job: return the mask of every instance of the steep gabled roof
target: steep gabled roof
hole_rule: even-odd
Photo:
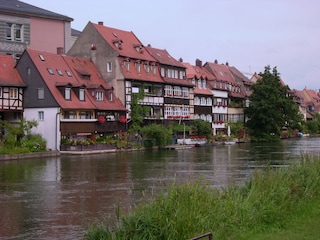
[[[191,79],[195,77],[196,79],[200,79],[215,80],[216,78],[215,76],[206,69],[203,67],[196,66],[189,64],[191,63],[183,62],[183,64],[186,68],[186,74],[188,79]]]
[[[49,53],[27,49],[26,52],[30,57],[53,96],[62,109],[92,109],[109,110],[116,109],[125,111],[125,107],[121,104],[119,100],[115,98],[115,101],[109,102],[107,98],[104,98],[103,101],[96,101],[87,90],[85,94],[86,101],[80,101],[78,97],[74,91],[71,91],[71,100],[66,100],[60,91],[58,87],[69,86],[72,88],[83,87],[88,89],[91,88],[106,90],[111,89],[100,75],[94,64],[89,59],[66,56]]]
[[[58,14],[41,8],[16,0],[0,0],[0,13],[10,15],[18,15],[28,17],[34,17],[45,18],[50,19],[61,20],[69,22],[73,21],[73,19],[64,15]]]
[[[230,84],[237,85],[237,84],[230,71],[229,70],[229,66],[227,65],[215,63],[210,62],[206,62],[204,65],[208,70],[209,71],[215,76],[217,80],[219,80],[227,82]]]
[[[133,32],[131,32],[105,26],[102,24],[97,24],[91,23],[93,26],[107,43],[119,54],[119,56],[149,61],[156,61],[148,52],[140,41]],[[119,44],[119,47],[116,46],[116,43]]]
[[[160,64],[177,67],[184,68],[186,67],[179,61],[174,58],[168,53],[166,49],[162,49],[154,48],[150,46],[147,46],[146,49]]]
[[[142,62],[138,60],[136,61],[130,60],[128,63],[127,58],[122,57],[118,57],[119,64],[121,67],[121,71],[124,77],[124,78],[147,82],[160,83],[164,83],[163,79],[160,76],[159,70],[157,64],[154,63],[156,62],[152,62],[153,66],[151,66],[156,68],[156,74],[153,74],[152,70],[150,65],[150,68],[148,73],[146,70],[145,65],[146,63],[150,64],[150,62]],[[131,70],[127,71],[125,62],[126,63],[130,65],[129,67],[130,69]],[[136,64],[140,64],[140,72],[137,71],[137,69]]]
[[[12,56],[8,55],[0,55],[0,86],[4,86],[21,87],[25,87],[26,85],[21,78],[18,72],[15,67],[15,63],[16,64]]]

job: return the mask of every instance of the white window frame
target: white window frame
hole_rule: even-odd
[[[112,62],[107,62],[107,72],[110,72],[108,73],[112,72],[113,68],[112,69],[113,65],[112,67]]]
[[[71,88],[70,87],[66,87],[65,90],[65,100],[71,100]]]
[[[80,88],[79,91],[79,100],[81,101],[85,101],[85,89],[84,88]]]
[[[96,91],[96,92],[95,96],[97,101],[103,101],[104,97],[103,91]]]

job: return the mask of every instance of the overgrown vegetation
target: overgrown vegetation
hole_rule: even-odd
[[[169,144],[172,136],[172,131],[169,130],[169,129],[162,125],[156,124],[152,124],[145,126],[141,129],[141,133],[143,134],[145,140],[154,140],[155,142],[154,144],[159,147],[161,147]]]
[[[273,169],[269,168],[266,172],[255,172],[250,181],[242,186],[234,186],[220,190],[214,189],[200,179],[194,183],[189,183],[179,186],[173,185],[166,194],[161,194],[152,202],[140,205],[128,215],[122,216],[118,213],[118,224],[114,227],[102,224],[91,227],[85,236],[85,240],[100,239],[187,239],[209,232],[213,232],[213,239],[254,239],[256,235],[266,234],[284,229],[298,219],[302,222],[310,216],[315,209],[320,206],[320,161],[303,155],[300,161],[286,168]]]
[[[26,121],[25,119],[21,119],[18,123],[14,124],[8,122],[4,120],[0,120],[0,128],[4,133],[1,138],[0,145],[0,154],[15,154],[20,153],[41,152],[46,151],[46,142],[41,135],[37,134],[32,134],[31,131],[32,128],[37,126],[37,121]]]
[[[285,127],[289,130],[298,129],[302,120],[302,116],[298,112],[298,107],[294,102],[289,93],[289,87],[282,84],[278,73],[276,67],[273,68],[272,73],[270,66],[266,66],[264,73],[260,73],[261,79],[258,79],[256,83],[251,86],[253,91],[249,98],[250,102],[250,106],[244,109],[245,114],[248,119],[246,123],[253,141],[278,141],[280,138],[281,129]]]

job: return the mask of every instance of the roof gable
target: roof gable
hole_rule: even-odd
[[[115,50],[116,50],[119,55],[120,56],[149,61],[156,61],[148,52],[140,41],[133,32],[126,31],[104,26],[103,24],[97,24],[91,23],[93,26],[107,43]]]
[[[21,78],[18,72],[15,67],[15,63],[16,64],[12,56],[8,55],[0,55],[0,86],[8,86],[25,87],[26,85]]]
[[[73,19],[69,17],[40,8],[17,0],[0,0],[0,12],[4,14],[17,15],[19,15],[31,17],[38,17],[52,19],[61,20],[70,22],[74,20]]]
[[[146,49],[150,54],[152,56],[160,63],[164,65],[172,66],[176,67],[185,68],[185,66],[180,62],[174,58],[168,53],[166,49],[162,49],[154,48],[150,46],[147,46]]]

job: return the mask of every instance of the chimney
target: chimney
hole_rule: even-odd
[[[98,24],[103,26],[104,25],[103,21],[99,21]]]
[[[218,60],[216,58],[214,62],[216,64],[218,64]]]
[[[64,53],[64,48],[62,47],[57,47],[57,54],[59,55],[63,55]]]
[[[196,59],[196,66],[201,67],[202,67],[202,61],[200,59]]]
[[[91,46],[91,57],[90,58],[91,60],[95,65],[96,61],[96,46],[97,45],[93,44]]]
[[[183,62],[183,60],[180,56],[179,61],[179,62]]]

